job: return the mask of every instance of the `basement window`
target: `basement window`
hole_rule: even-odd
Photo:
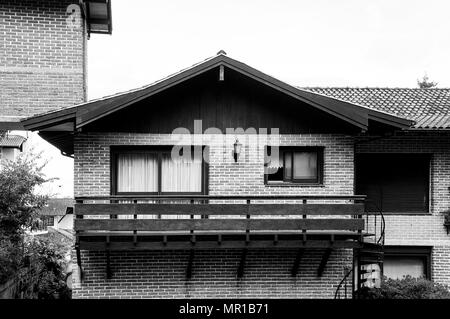
[[[392,279],[401,279],[407,276],[410,276],[414,278],[422,278],[431,279],[431,247],[393,246],[386,246],[384,252],[383,275]]]
[[[265,154],[265,183],[268,184],[286,183],[309,184],[321,184],[323,181],[323,148],[317,147],[266,147]]]

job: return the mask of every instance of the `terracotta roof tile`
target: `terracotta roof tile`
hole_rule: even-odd
[[[410,88],[347,88],[325,87],[306,87],[301,89],[325,95],[361,105],[377,110],[385,112],[412,120],[416,122],[413,128],[418,129],[450,129],[450,88],[432,88],[428,89]]]

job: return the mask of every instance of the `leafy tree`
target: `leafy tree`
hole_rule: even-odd
[[[410,276],[407,276],[401,279],[391,279],[383,278],[380,288],[363,288],[360,295],[363,299],[450,299],[450,288],[448,287],[423,278],[414,278]]]
[[[55,239],[50,237],[43,237],[39,236],[27,241],[25,245],[25,251],[24,266],[32,270],[23,274],[28,277],[25,285],[21,287],[23,291],[27,292],[29,297],[41,299],[50,299],[61,298],[66,299],[70,298],[70,291],[67,286],[65,270],[67,263],[65,256],[67,252],[67,248],[63,243],[55,241]]]
[[[436,82],[430,81],[428,75],[427,77],[426,73],[420,81],[418,78],[417,83],[420,89],[421,88],[425,88],[425,89],[429,88],[433,88],[437,86],[439,84]]]
[[[47,181],[42,172],[43,165],[38,164],[41,158],[39,154],[34,154],[31,152],[27,154],[23,154],[15,161],[5,161],[0,169],[0,279],[0,283],[5,281],[13,274],[17,271],[21,264],[23,253],[23,241],[24,233],[26,228],[33,228],[38,220],[38,210],[44,206],[47,200],[46,196],[36,194],[34,189]]]

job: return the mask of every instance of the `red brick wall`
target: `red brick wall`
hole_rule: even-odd
[[[186,280],[186,270],[190,251],[158,251],[112,252],[110,259],[112,278],[106,280],[106,256],[104,252],[83,251],[81,257],[85,275],[82,284],[78,280],[78,273],[74,274],[73,298],[333,298],[337,286],[344,275],[344,266],[350,267],[352,263],[352,251],[347,249],[338,249],[333,251],[321,277],[316,275],[324,250],[318,249],[309,249],[305,251],[296,278],[290,275],[298,251],[290,249],[277,249],[275,250],[248,250],[243,278],[237,279],[237,272],[241,256],[241,250],[200,250],[195,252],[192,269],[192,276],[190,280]]]
[[[69,5],[79,3],[72,0],[31,0],[17,1],[5,0],[0,2],[0,36],[3,40],[0,44],[0,100],[2,104],[0,116],[4,117],[13,116],[25,117],[55,109],[80,103],[85,100],[85,62],[86,36],[83,23],[80,19],[74,28],[65,21],[68,17],[66,10]]]

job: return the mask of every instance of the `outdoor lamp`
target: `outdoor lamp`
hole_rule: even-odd
[[[236,140],[233,146],[234,146],[233,154],[235,162],[237,162],[239,155],[241,151],[242,146],[241,142],[240,144],[237,138]]]

